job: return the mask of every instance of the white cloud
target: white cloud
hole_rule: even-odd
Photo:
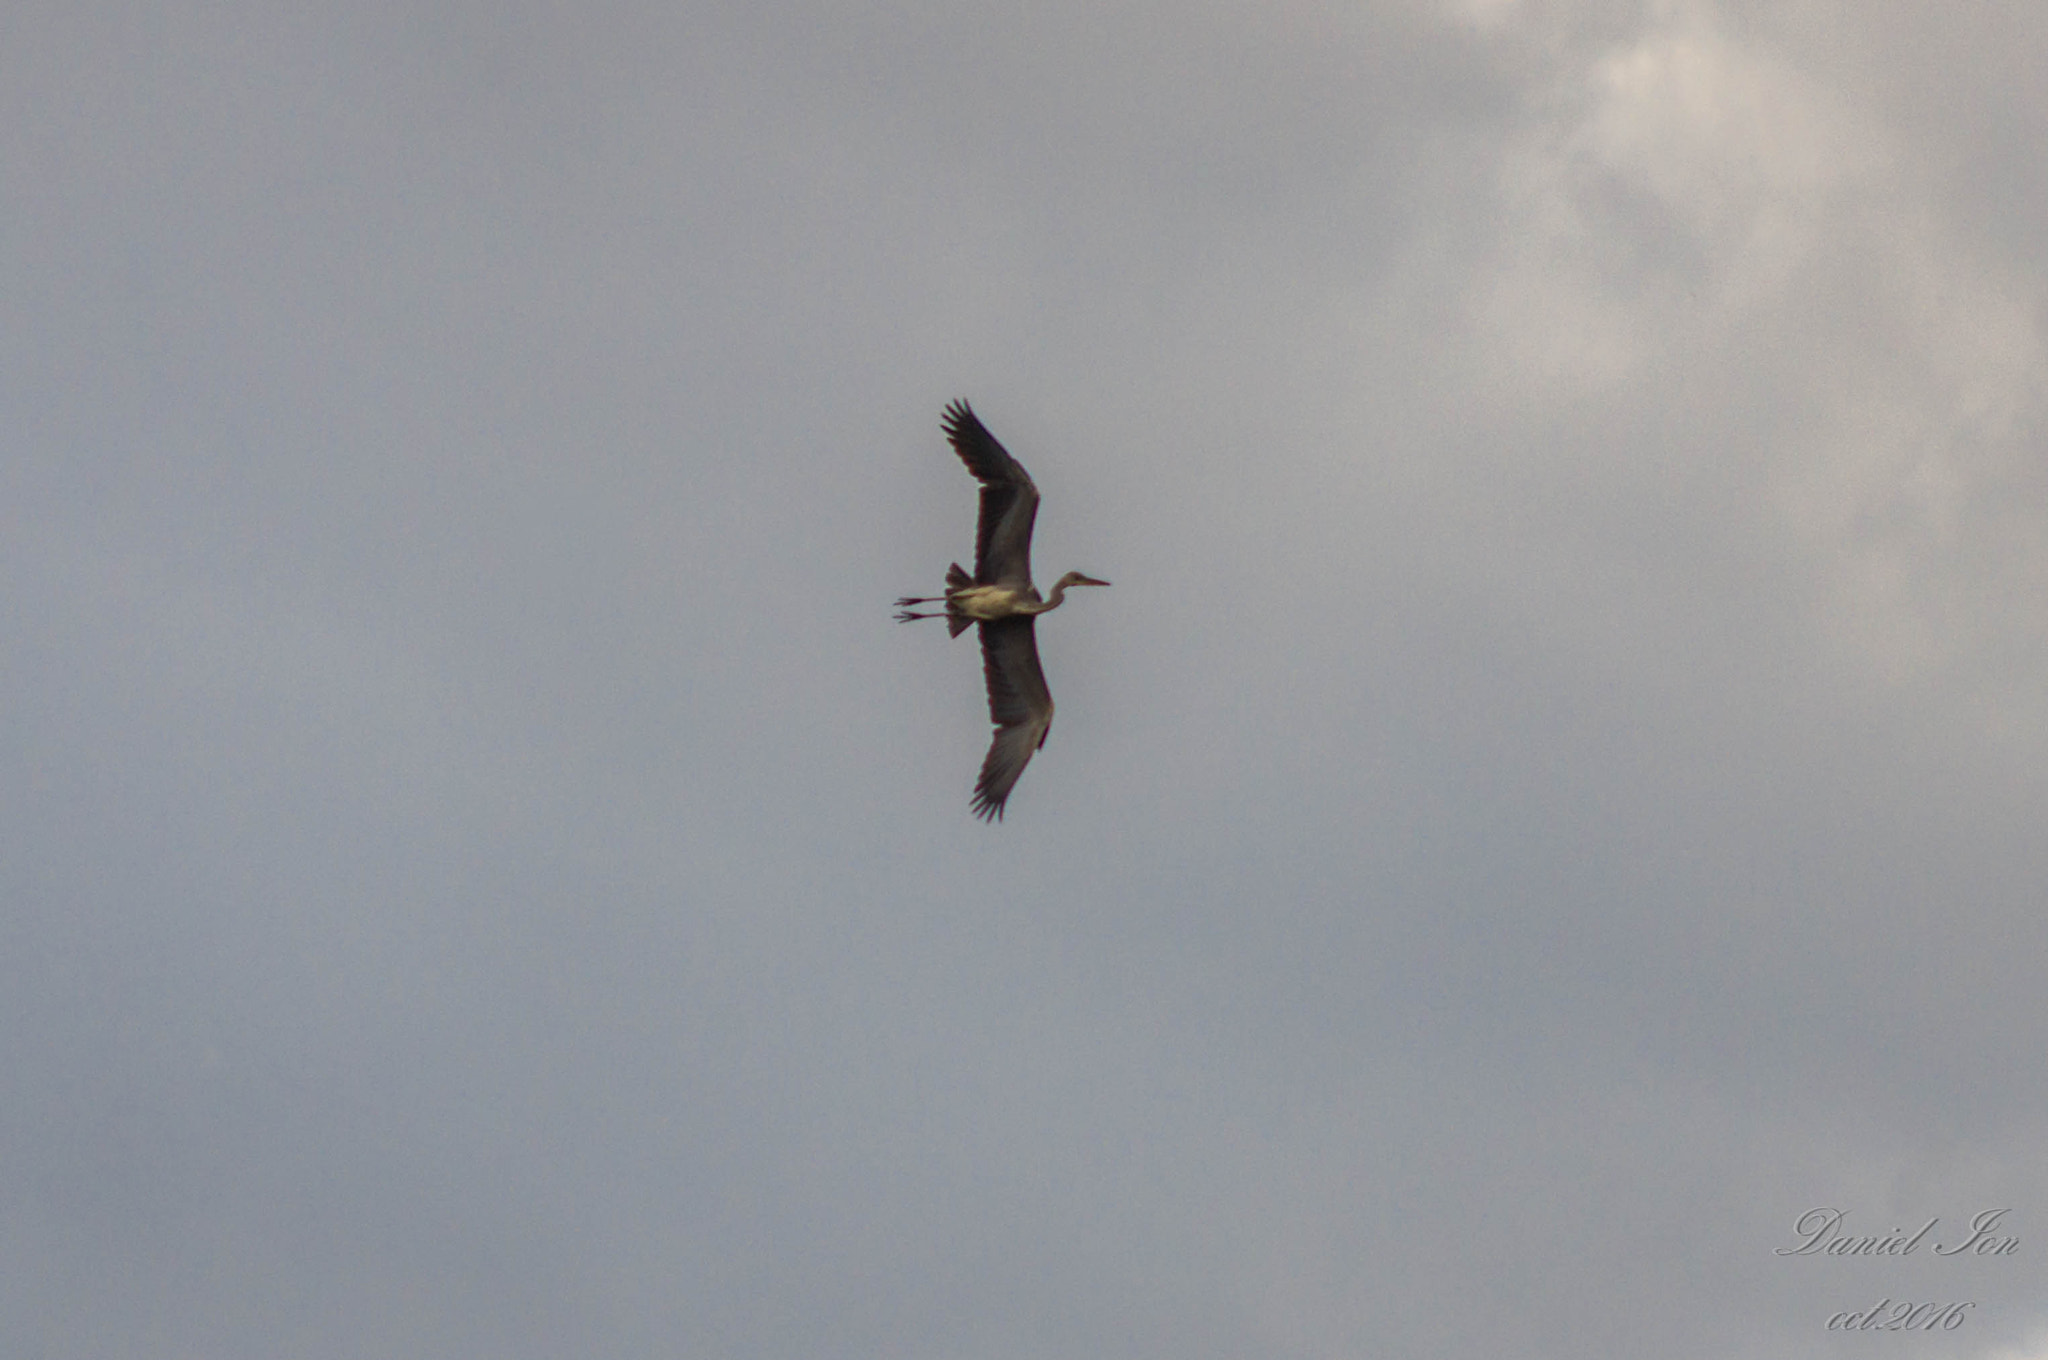
[[[1771,409],[1742,425],[1760,447],[1697,454],[1758,463],[1775,526],[1816,564],[1813,609],[1823,630],[1865,658],[1879,684],[1915,684],[1959,668],[1982,689],[1984,716],[2004,735],[2042,732],[2048,709],[2038,685],[2035,600],[2048,582],[2048,518],[2041,515],[2035,439],[2048,381],[2040,279],[1984,252],[1939,199],[1935,178],[1875,113],[1762,40],[1737,38],[1711,5],[1666,6],[1628,38],[1585,46],[1533,100],[1530,119],[1500,163],[1500,223],[1491,259],[1468,288],[1468,316],[1495,400],[1542,409],[1646,402],[1649,387],[1682,383],[1720,390],[1724,410]]]
[[[1502,160],[1502,236],[1499,259],[1478,301],[1486,327],[1545,384],[1570,375],[1596,386],[1628,379],[1659,352],[1705,332],[1724,341],[1750,311],[1786,305],[1801,273],[1825,252],[1831,221],[1884,170],[1881,140],[1837,101],[1772,54],[1745,49],[1716,30],[1705,13],[1690,9],[1623,42],[1585,52],[1536,98],[1533,119]],[[1570,334],[1572,323],[1596,313],[1604,317],[1600,344]]]

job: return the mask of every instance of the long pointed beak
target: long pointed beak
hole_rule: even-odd
[[[1080,584],[1096,586],[1109,586],[1113,584],[1105,580],[1087,577],[1081,577],[1075,584]]]

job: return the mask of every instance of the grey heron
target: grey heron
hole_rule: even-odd
[[[946,593],[938,597],[904,597],[897,601],[899,622],[944,617],[951,637],[957,637],[971,623],[978,623],[991,718],[996,729],[974,790],[973,810],[983,821],[1000,819],[1012,789],[1049,732],[1055,707],[1039,661],[1034,632],[1034,617],[1059,607],[1069,586],[1106,586],[1111,583],[1071,570],[1054,583],[1049,597],[1041,598],[1030,577],[1029,550],[1040,494],[1026,471],[985,428],[965,401],[954,401],[945,409],[942,427],[957,455],[981,484],[974,574],[970,576],[955,562],[946,573]],[[912,606],[942,603],[943,611],[915,613]]]

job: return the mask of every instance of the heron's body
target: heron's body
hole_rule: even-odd
[[[965,402],[955,402],[946,409],[943,427],[957,455],[982,484],[975,571],[971,577],[955,562],[947,573],[945,594],[939,597],[907,597],[898,600],[900,622],[944,616],[953,637],[972,623],[979,623],[991,717],[997,729],[976,786],[974,808],[982,819],[1000,819],[1008,796],[1029,760],[1048,735],[1054,707],[1038,658],[1033,627],[1035,616],[1059,607],[1069,586],[1110,584],[1075,571],[1065,574],[1043,599],[1030,579],[1029,548],[1039,496],[1028,474],[987,431]],[[943,603],[944,612],[915,613],[910,605]]]
[[[1001,584],[973,585],[949,592],[945,598],[949,612],[978,621],[988,621],[1020,615],[1036,615],[1049,611],[1061,603],[1065,585],[1076,583],[1062,579],[1051,600],[1042,600],[1035,588],[1028,586],[1021,589]],[[1088,584],[1107,584],[1088,580]]]

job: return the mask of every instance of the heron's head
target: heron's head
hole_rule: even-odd
[[[1083,585],[1088,586],[1110,586],[1110,582],[1094,578],[1077,571],[1069,571],[1061,580],[1060,585],[1065,586]]]

